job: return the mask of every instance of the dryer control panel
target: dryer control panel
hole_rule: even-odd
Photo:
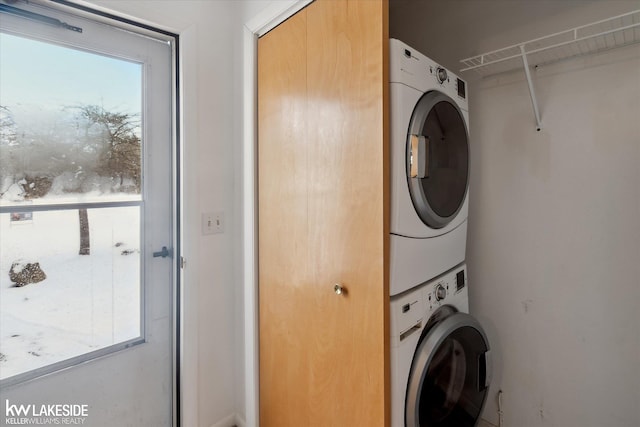
[[[435,89],[439,90],[457,101],[460,107],[464,110],[468,111],[467,91],[466,82],[452,72],[411,47],[400,41],[395,39],[390,39],[390,83],[401,83],[414,88],[422,92]]]

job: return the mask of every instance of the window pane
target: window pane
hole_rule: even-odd
[[[140,199],[141,187],[141,147],[142,129],[141,122],[142,66],[138,63],[0,33],[0,50],[3,56],[0,65],[0,205],[16,205],[26,200],[35,204]]]
[[[79,210],[9,213],[0,214],[0,322],[0,377],[5,378],[103,348],[141,336],[140,207],[116,208],[88,209],[87,214],[90,248],[88,255],[80,255],[82,227]],[[21,283],[32,280],[36,283]]]
[[[142,67],[139,63],[8,34],[0,33],[0,212],[0,378],[6,378],[141,337],[141,283],[140,226],[142,191]],[[61,210],[51,205],[69,204],[69,208]],[[105,201],[109,207],[94,206]]]

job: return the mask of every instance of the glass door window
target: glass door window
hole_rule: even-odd
[[[451,98],[437,91],[431,91],[423,95],[416,106],[410,123],[407,147],[407,172],[410,194],[416,211],[423,222],[433,228],[443,228],[453,219],[464,203],[468,186],[468,132],[462,113]]]
[[[406,419],[407,427],[431,426],[436,427],[471,427],[476,424],[486,399],[490,377],[489,345],[486,336],[477,321],[470,315],[453,311],[450,306],[442,306],[431,318],[424,331],[413,359],[408,385],[406,405]]]
[[[0,106],[2,114],[0,141],[0,356],[0,380],[113,347],[117,349],[142,339],[141,230],[143,161],[142,150],[142,64],[0,32]]]
[[[457,330],[446,338],[433,354],[432,360],[427,369],[419,403],[419,425],[438,426],[453,426],[457,427],[474,426],[478,419],[485,400],[486,394],[485,384],[479,384],[486,379],[481,377],[486,374],[480,371],[483,367],[478,366],[486,361],[480,360],[486,352],[485,344],[481,335],[478,331],[470,327],[465,327]]]

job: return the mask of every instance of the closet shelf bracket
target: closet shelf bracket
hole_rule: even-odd
[[[522,55],[522,60],[525,73],[527,81],[531,99],[535,117],[536,123],[536,130],[541,131],[542,125],[538,105],[532,80],[528,61],[527,56],[525,52],[525,48],[522,44],[520,47]]]
[[[530,92],[538,131],[541,127],[541,121],[530,71],[530,66],[536,67],[546,65],[567,59],[599,52],[633,44],[640,42],[640,9],[620,15],[576,27],[563,31],[464,59],[460,61],[463,65],[462,72],[473,71],[483,77],[487,77],[524,68]]]

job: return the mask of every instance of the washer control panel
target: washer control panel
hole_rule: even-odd
[[[446,81],[448,81],[448,77],[447,70],[441,67],[437,67],[436,71],[436,75],[439,83],[443,83]]]
[[[459,299],[458,295],[463,296],[466,304],[466,265],[461,265],[437,278],[425,286],[424,293],[425,308],[428,312],[433,311],[443,305],[450,304],[457,304]]]
[[[462,264],[442,275],[401,294],[391,297],[391,308],[390,312],[391,322],[391,332],[394,343],[400,343],[423,327],[433,311],[444,305],[452,305],[459,311],[468,312],[466,269],[466,265]]]

